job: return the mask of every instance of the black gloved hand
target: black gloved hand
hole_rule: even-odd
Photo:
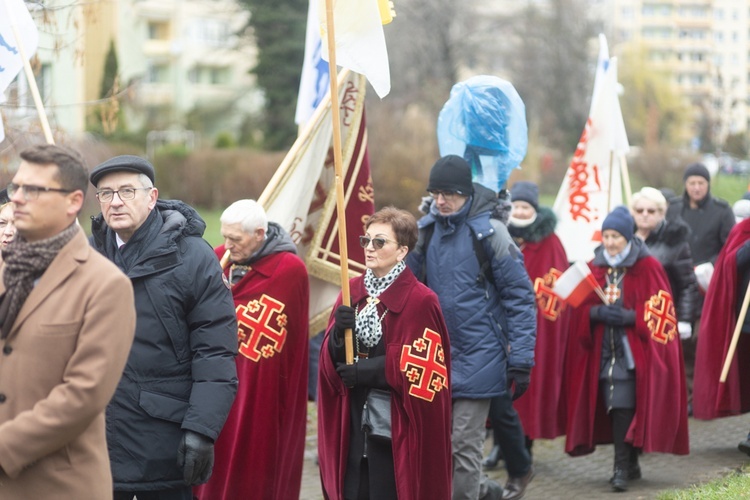
[[[522,367],[509,367],[507,375],[507,385],[508,391],[512,391],[512,399],[515,400],[522,396],[527,391],[530,381],[530,368]]]
[[[355,326],[355,311],[351,306],[340,305],[336,310],[334,314],[335,322],[335,326],[342,331],[349,329],[353,329]]]
[[[596,313],[592,310],[592,319],[602,322],[610,326],[627,326],[635,324],[635,311],[623,307],[619,305],[610,305],[606,306],[598,306]]]
[[[207,482],[211,475],[214,462],[214,444],[211,439],[201,434],[186,429],[183,434],[181,441],[178,447],[178,466],[183,468],[184,478],[185,483],[190,486],[200,485]]]
[[[338,363],[336,366],[336,370],[343,382],[346,387],[352,388],[357,385],[358,378],[357,373],[357,365],[356,363],[349,365],[345,363]]]
[[[334,345],[339,346],[344,346],[344,334],[346,329],[354,329],[355,325],[355,311],[352,307],[341,305],[334,311],[334,326],[331,333],[333,338]]]

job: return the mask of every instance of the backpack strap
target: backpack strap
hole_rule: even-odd
[[[489,257],[485,243],[477,238],[473,230],[470,230],[474,251],[478,261],[480,269],[477,278],[478,282],[486,281],[495,286],[496,284],[491,267],[491,258]],[[421,250],[423,257],[422,264],[418,278],[420,282],[426,285],[427,267],[427,251],[434,232],[434,223],[426,226],[421,232],[422,240]]]
[[[475,254],[477,258],[480,268],[477,278],[478,283],[485,280],[495,286],[496,284],[491,267],[491,259],[488,254],[486,246],[483,240],[479,240],[475,235],[472,229],[471,232]]]
[[[423,256],[421,269],[420,270],[420,275],[417,277],[419,281],[426,285],[428,280],[426,279],[427,273],[427,250],[432,237],[434,233],[434,223],[428,225],[422,230],[421,235],[423,239],[422,242],[421,251]]]

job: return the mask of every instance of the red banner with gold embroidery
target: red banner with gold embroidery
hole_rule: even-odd
[[[288,230],[297,245],[299,254],[305,260],[310,278],[310,300],[311,336],[325,327],[331,307],[340,291],[340,269],[341,261],[337,236],[338,228],[335,195],[335,177],[332,147],[332,126],[329,97],[323,102],[280,166],[279,171],[260,198],[268,214],[269,219],[278,223]],[[349,274],[352,278],[365,271],[364,256],[358,243],[358,236],[362,234],[364,221],[374,212],[374,199],[367,146],[364,106],[366,80],[356,73],[342,72],[339,77],[342,147]]]

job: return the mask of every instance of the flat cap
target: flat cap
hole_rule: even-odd
[[[96,187],[100,179],[105,175],[113,172],[122,171],[130,171],[144,174],[150,179],[152,183],[155,183],[155,173],[153,165],[148,161],[140,157],[131,155],[120,155],[112,158],[94,168],[90,173],[90,181]]]

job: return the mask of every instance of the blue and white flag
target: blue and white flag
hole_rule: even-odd
[[[329,90],[330,82],[329,65],[322,57],[323,44],[320,35],[320,27],[318,19],[318,0],[310,0],[309,4],[306,34],[306,45],[296,111],[295,122],[299,125],[304,125],[310,118],[317,107],[324,98]]]
[[[5,99],[2,95],[21,70],[24,64],[21,55],[20,43],[27,58],[31,58],[37,50],[39,36],[37,28],[26,6],[22,0],[0,0],[0,103]],[[4,137],[4,132],[0,121],[0,143]],[[20,38],[20,42],[15,39],[13,25]]]

